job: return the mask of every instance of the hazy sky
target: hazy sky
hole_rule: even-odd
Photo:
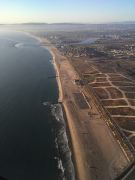
[[[72,22],[93,23],[107,22],[126,21],[131,21],[135,20],[135,0],[0,0],[0,23],[11,23],[34,22],[45,22],[49,23],[58,22]]]

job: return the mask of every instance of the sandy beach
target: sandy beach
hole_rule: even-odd
[[[115,140],[110,130],[107,126],[105,122],[101,117],[101,116],[93,102],[93,101],[89,95],[86,96],[89,97],[89,105],[84,96],[85,96],[85,92],[83,88],[79,87],[75,84],[75,79],[79,79],[78,75],[75,71],[70,62],[66,57],[62,56],[58,50],[54,47],[45,39],[40,38],[40,42],[42,44],[49,50],[53,57],[53,62],[55,70],[56,70],[57,80],[59,88],[59,100],[63,105],[67,118],[67,124],[71,138],[72,149],[75,163],[74,161],[78,180],[112,180],[116,178],[123,170],[128,164],[128,160],[125,156],[118,144]],[[85,104],[87,104],[85,108],[81,107],[78,101],[78,97],[84,98]],[[94,115],[91,118],[89,115],[90,113]],[[39,40],[39,38],[32,36]],[[49,45],[45,46],[45,44],[46,43]]]
[[[72,120],[73,120],[73,118],[71,112],[69,111],[68,104],[64,98],[64,90],[62,86],[62,81],[60,71],[60,62],[56,61],[58,60],[55,53],[56,53],[57,50],[55,48],[51,48],[49,49],[53,57],[53,61],[56,72],[57,77],[58,76],[57,80],[59,89],[59,102],[62,102],[63,105],[65,110],[68,124],[69,132],[70,132],[72,148],[74,156],[75,163],[77,175],[77,178],[81,180],[84,179],[90,179],[86,176],[85,172],[87,171],[84,169],[84,159],[83,152],[81,152],[80,144],[79,143],[77,134],[75,129],[76,129]]]

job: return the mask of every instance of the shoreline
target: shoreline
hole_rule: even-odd
[[[47,46],[47,48],[51,54],[53,58],[53,64],[56,74],[56,76],[59,76],[57,77],[56,78],[58,86],[59,94],[58,102],[61,103],[62,103],[63,99],[63,93],[62,86],[60,78],[60,75],[58,67],[56,63],[55,55],[51,49],[52,48],[48,48]]]
[[[62,107],[63,111],[64,118],[66,125],[66,130],[68,138],[69,143],[69,147],[71,151],[71,156],[74,167],[75,173],[75,180],[79,180],[80,179],[78,173],[77,167],[77,163],[75,153],[72,136],[71,134],[71,130],[69,125],[68,118],[71,118],[68,115],[68,110],[67,112],[68,107],[66,105],[63,101],[64,96],[63,95],[62,82],[61,84],[60,74],[57,62],[56,61],[55,53],[53,52],[52,48],[56,48],[52,46],[51,48],[48,46],[43,45],[42,47],[48,50],[52,56],[52,61],[55,72],[57,77],[56,78],[57,83],[58,87],[59,96],[58,97],[58,103],[60,103]],[[42,43],[48,42],[48,40],[46,39],[40,38],[42,37],[37,37],[37,36],[27,32],[23,32],[27,35],[35,39],[40,42],[42,46]],[[49,41],[50,45],[52,44]]]
[[[85,180],[92,180],[91,177],[86,176],[88,175],[87,171],[84,166],[85,160],[84,154],[80,149],[80,143],[78,135],[76,131],[76,128],[74,122],[73,124],[74,118],[70,110],[69,105],[64,98],[64,90],[63,92],[64,87],[62,86],[62,82],[60,74],[60,69],[59,65],[58,58],[56,58],[56,54],[55,49],[60,55],[60,53],[56,48],[52,46],[52,48],[48,47],[47,48],[49,51],[53,56],[53,61],[54,67],[56,71],[56,75],[58,75],[58,78],[56,78],[57,80],[59,92],[59,98],[58,102],[61,103],[63,108],[64,108],[64,112],[66,117],[65,121],[66,121],[68,131],[67,132],[69,139],[70,142],[69,145],[71,149],[72,154],[72,158],[75,170],[75,176],[76,180],[80,180],[84,179]],[[46,49],[46,46],[45,47]]]
[[[42,45],[43,42],[44,44],[46,40],[47,43],[48,41],[47,39],[44,39],[35,35],[31,34],[33,33],[26,32],[24,31],[25,34],[35,39],[36,39],[40,44],[41,42],[42,47],[48,50],[52,56],[52,60],[56,75],[57,76],[58,76],[56,79],[57,81],[59,92],[58,102],[62,102],[63,98],[62,86],[60,80],[60,75],[56,62],[55,55],[52,49],[48,46]],[[49,42],[50,44],[51,46],[51,43]]]
[[[66,131],[68,139],[68,143],[71,153],[71,157],[74,168],[75,176],[75,180],[79,180],[79,178],[77,172],[77,166],[74,153],[72,152],[74,152],[73,148],[72,139],[69,127],[66,113],[65,109],[62,103],[61,104],[63,112],[63,116],[66,124]]]
[[[69,147],[71,151],[71,157],[73,162],[75,173],[75,180],[79,180],[79,176],[77,172],[78,172],[77,170],[77,166],[76,159],[74,151],[73,141],[71,133],[71,131],[68,120],[69,116],[68,118],[67,111],[68,107],[66,105],[63,101],[64,96],[63,93],[62,85],[60,77],[60,71],[59,73],[58,63],[57,65],[55,54],[51,48],[49,47],[44,46],[51,54],[53,58],[53,64],[56,74],[56,76],[59,76],[56,78],[58,87],[59,93],[58,103],[62,103],[61,104],[63,111],[64,118],[66,125],[66,130],[68,138],[69,143]]]

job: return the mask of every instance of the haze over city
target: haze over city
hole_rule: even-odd
[[[8,0],[1,1],[3,0],[0,1],[0,23],[24,23],[31,22],[54,23],[70,22],[79,23],[104,23],[111,22],[130,21],[134,21],[135,19],[135,13],[134,9],[135,5],[135,1],[133,0],[108,0],[93,0],[95,1],[89,0],[12,0],[14,1]]]

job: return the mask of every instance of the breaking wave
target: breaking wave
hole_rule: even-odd
[[[22,43],[16,43],[15,46],[17,48],[21,48],[25,45]]]
[[[51,105],[51,110],[52,114],[55,118],[56,124],[56,131],[55,135],[56,137],[55,142],[58,153],[58,157],[56,157],[58,164],[58,168],[60,171],[60,173],[59,180],[75,180],[75,171],[74,166],[72,160],[72,156],[71,151],[69,147],[68,136],[67,138],[66,128],[66,124],[64,118],[61,104],[54,104],[56,105]]]
[[[22,48],[31,47],[35,47],[36,48],[40,46],[38,44],[26,43],[17,42],[14,46],[16,48]]]

